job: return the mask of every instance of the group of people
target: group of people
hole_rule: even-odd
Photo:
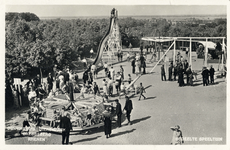
[[[133,109],[133,107],[132,100],[127,96],[125,96],[126,100],[125,105],[122,111],[122,107],[121,104],[120,104],[118,99],[115,100],[116,104],[116,106],[115,110],[114,110],[117,117],[117,127],[119,128],[121,127],[122,115],[124,113],[125,113],[128,121],[128,125],[131,125],[132,124],[130,119],[131,113]],[[111,107],[106,107],[105,111],[103,112],[104,126],[104,132],[106,136],[106,138],[107,138],[111,137],[112,129],[112,111]]]
[[[185,85],[184,78],[185,74],[186,76],[186,82],[187,80],[186,84],[189,85],[193,85],[194,72],[191,70],[191,66],[189,64],[186,59],[183,61],[177,62],[177,64],[173,66],[173,63],[171,62],[168,68],[168,81],[174,81],[172,80],[176,81],[177,80],[179,84],[180,87]],[[164,63],[161,67],[161,79],[162,81],[166,81],[167,80],[166,77],[166,72],[164,67]],[[177,78],[178,75],[178,80]]]
[[[146,74],[146,59],[144,55],[142,54],[144,53],[138,54],[140,53],[136,53],[135,57],[131,62],[132,69],[132,73],[137,75],[140,74]]]

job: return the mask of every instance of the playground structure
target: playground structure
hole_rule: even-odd
[[[164,57],[171,49],[173,46],[173,64],[177,63],[176,62],[176,42],[179,41],[189,41],[189,47],[185,47],[183,46],[180,48],[185,48],[188,50],[189,56],[189,63],[191,66],[191,70],[192,68],[192,50],[194,49],[192,46],[192,42],[197,42],[204,45],[205,49],[204,50],[204,62],[203,66],[207,67],[208,63],[208,49],[210,48],[215,49],[214,45],[209,41],[207,40],[214,39],[222,39],[222,52],[218,54],[220,54],[222,55],[221,60],[221,70],[225,69],[224,68],[224,58],[226,61],[226,56],[227,54],[225,42],[225,37],[144,37],[140,40],[146,41],[150,41],[155,42],[155,48],[156,50],[157,43],[168,42],[173,42],[161,57],[155,65],[150,72],[151,73],[152,73],[155,67],[161,62]],[[158,51],[158,56],[159,55],[160,51]],[[205,41],[199,41],[202,40],[205,39]],[[162,45],[161,48],[162,50]]]
[[[96,57],[94,62],[92,63],[95,65],[99,65],[100,61],[102,66],[104,62],[112,62],[115,58],[116,54],[122,49],[121,43],[121,39],[119,30],[118,21],[118,12],[114,7],[111,12],[110,23],[109,29],[105,36],[102,39],[99,45]]]

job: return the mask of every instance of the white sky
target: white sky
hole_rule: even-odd
[[[75,5],[6,5],[5,7],[5,11],[8,12],[30,12],[35,14],[39,17],[60,16],[106,16],[110,15],[110,11],[115,7],[118,11],[118,15],[120,16],[139,15],[185,15],[208,14],[227,14],[227,6],[225,5],[151,5],[107,5],[79,5],[73,4]]]

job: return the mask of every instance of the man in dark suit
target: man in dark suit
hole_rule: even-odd
[[[128,124],[130,124],[131,126],[130,115],[133,108],[132,102],[127,95],[126,97],[125,95],[126,101],[125,106],[123,110],[123,111],[126,110],[126,116],[128,120]]]
[[[205,67],[203,67],[202,74],[203,82],[203,86],[208,86],[209,70]]]
[[[210,74],[210,79],[211,83],[214,83],[214,75],[215,71],[212,65],[211,64],[209,72]]]
[[[116,104],[116,108],[117,122],[117,126],[120,127],[121,127],[121,117],[122,113],[121,104],[120,104],[118,99],[115,100]]]
[[[63,117],[61,117],[60,122],[60,128],[62,128],[62,144],[67,144],[69,143],[69,138],[70,130],[72,130],[72,125],[70,121],[70,117],[69,113],[65,112]],[[66,139],[66,143],[65,142]]]

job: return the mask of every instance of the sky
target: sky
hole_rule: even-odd
[[[128,16],[159,15],[204,15],[227,14],[227,6],[225,5],[6,5],[5,8],[5,12],[28,12],[36,14],[39,17],[44,17],[67,16],[109,16],[112,9],[112,8],[116,8],[118,11],[118,15],[121,16]]]

